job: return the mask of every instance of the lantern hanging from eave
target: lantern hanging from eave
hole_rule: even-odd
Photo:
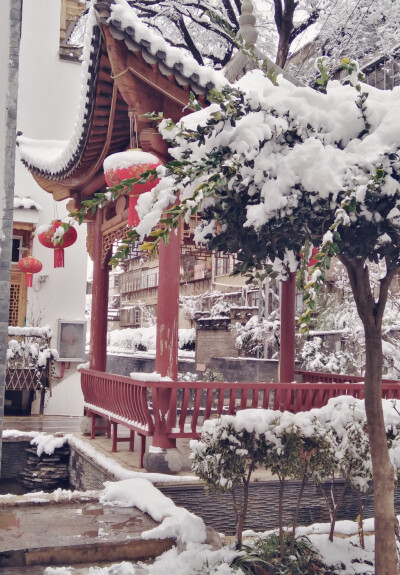
[[[33,283],[33,274],[37,273],[41,271],[43,266],[41,262],[37,259],[31,256],[26,257],[22,258],[18,261],[18,267],[21,271],[25,273],[25,283],[26,287],[32,287]]]
[[[134,178],[140,178],[146,171],[155,169],[162,164],[159,159],[154,154],[137,149],[131,149],[111,155],[104,160],[103,166],[106,182],[110,188],[119,184],[124,180]],[[138,198],[141,194],[149,191],[159,183],[159,178],[151,178],[147,182],[134,184],[129,194],[128,225],[135,227],[139,224],[140,220],[136,210]]]
[[[56,233],[61,224],[61,220],[54,220],[49,224],[41,226],[37,230],[39,242],[44,246],[54,250],[54,268],[64,267],[64,249],[74,244],[77,238],[77,234],[76,229],[72,226],[62,234]]]

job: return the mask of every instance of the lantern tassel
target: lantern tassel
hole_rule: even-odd
[[[57,268],[64,267],[64,250],[62,247],[58,247],[54,249],[54,268]]]
[[[138,195],[132,195],[134,194],[130,195],[129,194],[128,216],[128,225],[132,227],[136,227],[140,222],[140,221],[136,208],[137,203],[138,199]]]
[[[33,274],[31,273],[26,272],[25,275],[25,283],[26,287],[32,287],[33,283]]]

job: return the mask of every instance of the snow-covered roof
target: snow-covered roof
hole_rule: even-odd
[[[88,15],[82,59],[82,84],[78,115],[70,139],[65,141],[53,140],[39,140],[18,135],[17,142],[22,162],[33,172],[48,175],[58,179],[66,178],[75,168],[81,158],[91,122],[96,90],[96,79],[100,49],[100,31],[97,24],[93,6]]]
[[[98,75],[102,53],[102,40],[99,27],[108,27],[112,36],[116,39],[124,41],[128,50],[134,53],[139,52],[147,63],[158,68],[161,74],[169,79],[174,78],[179,87],[189,89],[199,96],[214,88],[220,88],[227,81],[222,73],[200,65],[191,57],[186,55],[182,50],[170,46],[159,35],[148,28],[137,16],[126,0],[93,0],[88,17],[82,57],[82,88],[78,116],[70,138],[66,141],[41,141],[20,135],[17,139],[21,160],[32,172],[49,179],[62,181],[69,177],[77,168],[81,168],[86,145],[89,139],[95,105]]]
[[[189,83],[193,93],[202,94],[216,87],[220,88],[227,82],[222,71],[216,71],[209,67],[200,65],[193,57],[185,55],[183,50],[171,46],[159,35],[153,31],[141,21],[127,0],[108,0],[109,8],[109,17],[100,15],[100,23],[108,25],[111,33],[115,39],[124,41],[128,49],[133,52],[140,51],[146,62],[152,65],[156,63],[162,74],[168,77],[174,76],[178,84],[186,87]]]
[[[42,209],[40,205],[34,200],[28,196],[26,197],[20,197],[16,195],[15,194],[13,202],[13,206],[14,210],[18,209],[19,210],[28,210],[41,211]]]

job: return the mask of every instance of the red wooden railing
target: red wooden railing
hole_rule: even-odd
[[[282,411],[287,410],[294,413],[321,407],[327,403],[329,399],[341,395],[349,395],[362,399],[363,391],[362,378],[300,371],[295,372],[308,382],[284,384],[273,383],[181,382],[173,381],[165,382],[137,381],[127,377],[82,369],[81,374],[85,408],[88,414],[92,416],[92,438],[97,430],[95,419],[98,415],[105,417],[113,426],[113,448],[115,452],[117,442],[129,440],[132,451],[135,431],[141,438],[141,466],[145,447],[145,436],[154,436],[153,444],[156,445],[161,428],[168,438],[198,437],[204,422],[214,415],[233,414],[240,410],[250,408],[269,408]],[[400,383],[391,380],[382,382],[382,396],[387,399],[400,398]],[[132,431],[129,439],[117,438],[117,424],[122,424]],[[168,402],[160,401],[161,396],[165,397],[166,392],[169,398]]]
[[[294,374],[302,376],[302,382],[317,383],[359,383],[364,381],[364,378],[360,376],[356,376],[336,374],[332,374],[320,372],[313,372],[301,370],[296,370]],[[382,383],[385,385],[388,384],[400,384],[398,380],[385,379]]]

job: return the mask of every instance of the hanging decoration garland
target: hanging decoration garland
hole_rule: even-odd
[[[31,256],[26,257],[22,258],[18,261],[18,267],[21,271],[25,273],[25,283],[26,287],[32,287],[33,283],[33,274],[37,273],[41,271],[43,266],[41,262],[37,259]]]
[[[49,224],[38,227],[38,238],[41,244],[49,248],[54,250],[54,268],[64,267],[64,249],[74,244],[77,238],[77,234],[76,229],[72,226],[66,231],[60,233],[64,228],[59,229],[61,225],[61,220],[54,220]]]
[[[155,169],[162,164],[158,157],[151,153],[142,151],[139,147],[133,148],[133,141],[135,138],[137,146],[138,140],[136,119],[132,111],[129,111],[130,131],[130,149],[110,155],[104,161],[103,166],[106,182],[109,188],[119,184],[125,179],[140,178],[146,171]],[[134,184],[129,194],[128,223],[129,226],[135,227],[139,224],[140,220],[136,210],[138,198],[141,194],[151,190],[159,181],[158,177],[143,183]]]

